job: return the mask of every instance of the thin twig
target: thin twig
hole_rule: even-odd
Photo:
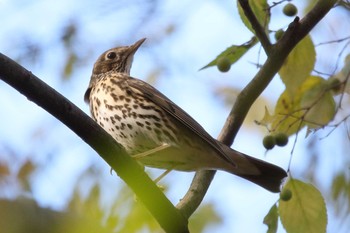
[[[245,16],[246,16],[255,32],[255,33],[264,49],[267,54],[269,54],[271,47],[271,43],[267,35],[266,34],[264,27],[261,25],[253,12],[249,4],[249,1],[247,0],[239,0],[239,2],[244,12]]]
[[[327,45],[335,43],[339,43],[347,40],[350,40],[350,36],[349,36],[339,39],[328,41],[319,43],[314,46],[316,47],[324,45]]]

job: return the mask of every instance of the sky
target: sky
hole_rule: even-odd
[[[23,59],[21,64],[63,94],[88,114],[88,107],[83,101],[83,95],[87,86],[94,61],[104,51],[112,47],[130,44],[143,37],[147,37],[147,41],[135,55],[132,76],[145,80],[151,76],[152,72],[159,71],[160,75],[153,84],[197,120],[214,138],[218,135],[230,109],[225,106],[213,93],[212,88],[230,86],[240,89],[244,87],[258,69],[253,65],[257,60],[258,45],[251,51],[227,73],[220,73],[214,68],[197,71],[232,44],[242,44],[253,36],[243,26],[236,11],[235,1],[222,1],[219,5],[215,0],[195,1],[180,1],[170,0],[160,3],[156,9],[147,8],[147,2],[143,11],[136,4],[142,1],[122,1],[112,4],[106,0],[97,2],[83,1],[17,1],[0,0],[0,14],[6,23],[0,28],[0,51],[12,58],[18,58],[22,54],[21,47],[23,40],[38,40],[45,48],[38,62]],[[30,156],[40,164],[50,164],[36,176],[33,191],[34,196],[42,205],[58,209],[63,208],[72,191],[64,188],[73,185],[81,172],[94,161],[104,166],[109,174],[109,169],[92,150],[64,126],[4,83],[0,81],[0,115],[2,119],[0,126],[0,140],[16,148],[24,157]],[[269,209],[278,199],[278,195],[270,193],[237,177],[222,172],[218,172],[205,198],[205,202],[212,202],[224,220],[223,224],[206,230],[211,233],[214,228],[217,232],[265,232],[267,227],[261,222]],[[283,148],[277,148],[266,154],[261,142],[265,132],[257,126],[250,122],[241,130],[236,139],[233,148],[250,155],[265,159],[286,169],[292,148],[292,143]],[[79,27],[78,42],[72,49],[83,58],[68,82],[62,81],[61,72],[66,54],[57,35],[64,28],[64,24],[76,20]],[[168,196],[174,204],[184,195],[194,173],[174,172],[163,180],[170,184]],[[302,163],[306,146],[311,141],[298,140],[294,153],[292,168],[297,175]],[[283,85],[277,77],[262,95],[268,99],[276,99],[283,90]],[[271,12],[277,17],[272,22],[272,28],[286,27],[291,19],[282,16],[276,9]],[[329,221],[329,233],[337,223],[332,217]],[[329,24],[315,30],[320,33],[330,29]],[[115,185],[116,176],[107,178],[109,183]],[[166,29],[170,25],[175,28],[174,32],[167,34]],[[343,36],[337,30],[332,37],[337,38]],[[328,144],[319,148],[334,151]],[[9,155],[0,154],[0,159],[7,160]],[[107,191],[106,196],[115,195],[115,191]],[[155,14],[148,18],[147,9]],[[298,6],[302,6],[303,1],[294,1]],[[330,141],[337,140],[337,135],[332,135]],[[324,165],[327,170],[326,165],[333,161],[325,160]],[[328,58],[321,58],[320,61],[326,63]],[[4,196],[11,197],[12,191]],[[278,232],[284,232],[281,225]],[[315,42],[323,39],[315,37]],[[266,58],[262,53],[260,60]],[[48,126],[50,133],[45,130]],[[256,109],[263,109],[261,105]],[[160,171],[153,171],[154,175]]]

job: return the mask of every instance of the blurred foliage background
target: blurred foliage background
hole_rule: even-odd
[[[259,46],[255,46],[226,73],[221,73],[214,67],[197,72],[228,47],[249,41],[252,35],[241,23],[235,1],[174,1],[142,0],[96,1],[12,1],[0,0],[0,14],[4,23],[0,30],[0,51],[25,67],[87,112],[88,108],[83,101],[83,95],[88,83],[93,64],[100,53],[112,47],[130,44],[143,37],[147,37],[147,41],[136,55],[131,75],[149,82],[186,110],[214,136],[218,134],[237,94],[251,79],[265,58]],[[130,191],[95,153],[77,137],[59,122],[2,82],[0,82],[0,207],[1,226],[6,226],[14,232],[27,232],[31,225],[35,226],[34,216],[45,218],[42,227],[32,231],[46,230],[49,223],[53,232],[60,232],[64,225],[73,232],[94,232],[95,226],[101,232],[161,232],[157,224]],[[329,232],[346,232],[349,226],[350,200],[350,144],[349,121],[343,119],[349,115],[350,99],[346,95],[342,100],[342,111],[330,126],[304,138],[305,132],[300,133],[295,147],[291,169],[293,175],[313,183],[320,189],[327,202],[329,222]],[[219,232],[266,231],[262,221],[269,208],[279,198],[259,188],[226,174],[218,173],[203,204],[190,220],[191,232]],[[349,16],[349,1],[342,1],[313,31],[311,36],[317,52],[317,61],[314,73],[327,77],[337,73],[344,67],[344,60],[350,49]],[[282,83],[277,77],[254,105],[234,145],[238,150],[267,160],[287,168],[293,145],[276,149],[266,155],[261,143],[263,136],[268,133],[265,128],[253,123],[264,116],[265,106],[272,109],[283,89]],[[173,172],[161,182],[167,195],[175,203],[183,196],[194,174]],[[271,9],[271,36],[280,28],[286,28],[292,19],[282,14],[283,3]],[[303,16],[315,1],[292,1],[298,8],[298,15]],[[153,178],[162,171],[147,170]],[[72,220],[77,227],[71,228]],[[91,228],[86,222],[92,222]],[[290,141],[296,140],[295,135]]]

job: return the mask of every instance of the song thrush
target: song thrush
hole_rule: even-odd
[[[145,82],[129,76],[134,54],[145,40],[145,37],[132,45],[114,48],[106,51],[99,57],[94,65],[90,82],[84,98],[89,105],[93,119],[102,127],[120,144],[124,147],[129,154],[137,159],[146,166],[170,170],[195,171],[203,169],[210,170],[223,170],[241,177],[257,184],[273,192],[279,192],[282,180],[287,176],[286,172],[281,168],[241,153],[234,150],[213,138],[190,116],[183,110],[152,86]]]

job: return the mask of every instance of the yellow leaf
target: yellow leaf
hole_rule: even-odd
[[[269,111],[267,107],[265,105],[265,112],[263,118],[264,119],[262,119],[258,122],[259,124],[267,126],[268,125],[272,123],[275,117],[269,113]]]
[[[299,130],[304,126],[304,122],[301,121],[302,113],[299,109],[299,97],[295,96],[294,98],[290,96],[289,92],[285,90],[279,98],[275,107],[275,114],[274,119],[271,126],[271,130],[277,132],[282,132],[288,135],[292,135]]]
[[[335,102],[333,98],[332,94],[329,89],[326,81],[320,77],[310,76],[303,84],[300,93],[301,98],[300,103],[300,108],[305,110],[305,114],[304,118],[306,125],[310,128],[317,128],[322,127],[331,121],[336,113]]]
[[[300,86],[306,79],[310,74],[314,67],[316,56],[315,48],[311,39],[310,36],[306,36],[292,51],[287,58],[279,72],[279,74],[286,87],[286,89],[289,93],[292,96],[296,95]]]
[[[294,97],[286,89],[280,96],[275,107],[275,112],[273,116],[269,116],[265,114],[265,121],[267,116],[271,124],[271,131],[278,132],[282,132],[291,135],[298,131],[306,125],[307,125],[309,129],[318,128],[322,127],[332,120],[336,112],[335,102],[328,84],[325,80],[320,77],[314,76],[308,76],[300,86]]]
[[[291,199],[287,201],[280,200],[278,208],[282,224],[288,233],[319,233],[326,232],[327,220],[327,215],[325,203],[323,198],[321,194],[314,186],[295,179],[290,179],[286,184],[284,188],[290,189],[292,193]]]

